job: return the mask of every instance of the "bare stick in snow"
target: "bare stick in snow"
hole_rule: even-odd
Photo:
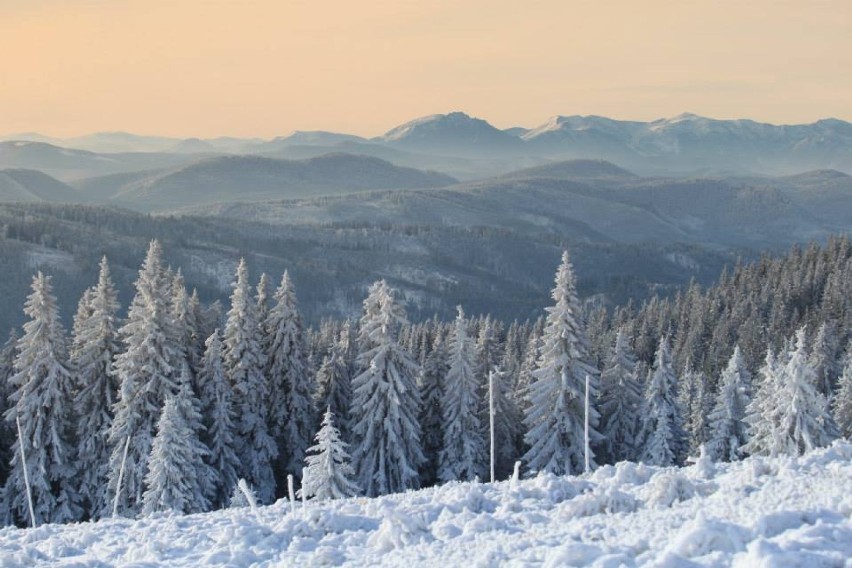
[[[114,518],[118,516],[118,509],[119,499],[122,489],[122,484],[125,471],[127,457],[128,455],[130,440],[130,436],[128,436],[124,445],[122,461],[117,482],[116,493],[114,500],[112,517]]]
[[[16,416],[16,421],[19,439],[19,445],[21,453],[25,486],[27,494],[29,511],[31,520],[32,528],[36,528],[37,525],[35,516],[31,489],[29,481],[28,470],[24,445],[24,439],[22,434],[22,430],[19,417]]]
[[[295,502],[294,480],[292,474],[288,474],[287,478],[289,498],[291,507],[291,513],[295,513],[295,506],[296,500]]]
[[[585,381],[585,392],[584,433],[585,455],[585,471],[587,474],[590,470],[590,458],[589,425],[589,400],[590,378],[588,374],[586,374]]]
[[[491,483],[495,483],[495,419],[494,396],[494,382],[493,378],[494,372],[490,370],[489,373],[489,407],[490,429],[490,479]]]

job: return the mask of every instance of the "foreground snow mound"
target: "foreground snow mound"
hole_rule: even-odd
[[[482,566],[650,566],[671,567],[704,566],[852,566],[852,444],[839,442],[800,458],[752,458],[733,464],[665,469],[630,463],[602,467],[587,477],[542,476],[512,484],[451,483],[440,487],[372,499],[358,498],[298,505],[293,514],[287,501],[256,510],[244,508],[190,516],[156,516],[137,521],[122,519],[63,526],[49,525],[32,530],[0,529],[0,567],[53,565],[78,566],[201,566],[301,565]]]

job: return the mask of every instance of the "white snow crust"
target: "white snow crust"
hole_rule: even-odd
[[[514,483],[458,483],[372,499],[361,498],[297,504],[294,513],[285,499],[254,511],[246,507],[190,516],[164,515],[137,520],[119,519],[69,525],[48,525],[32,529],[0,529],[0,567],[65,566],[408,566],[590,566],[602,568],[623,566],[846,567],[852,566],[852,443],[838,442],[799,458],[750,458],[734,464],[710,464],[705,461],[683,468],[660,468],[627,462],[603,467],[584,477],[542,476]]]

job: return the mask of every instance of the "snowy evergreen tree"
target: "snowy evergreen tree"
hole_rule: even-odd
[[[678,394],[678,402],[681,410],[684,414],[684,429],[687,436],[688,455],[699,455],[701,446],[707,443],[709,432],[709,428],[707,420],[712,408],[713,402],[708,392],[707,379],[703,372],[692,368],[688,360],[683,374]]]
[[[76,457],[79,470],[79,491],[89,516],[105,509],[109,496],[106,492],[109,460],[111,450],[108,437],[113,418],[113,408],[117,400],[117,386],[113,372],[113,360],[120,350],[117,329],[118,295],[111,278],[108,262],[105,256],[101,261],[98,282],[83,298],[75,320],[71,352],[71,364],[76,376],[76,392],[74,404],[78,422],[76,428],[78,435]]]
[[[833,324],[829,322],[823,322],[818,329],[810,351],[809,364],[813,367],[816,380],[815,386],[820,393],[828,399],[832,397],[836,381],[841,371],[838,356],[839,347],[837,335]]]
[[[534,330],[530,334],[525,347],[524,354],[515,382],[513,392],[516,407],[525,415],[529,408],[529,389],[534,380],[533,373],[535,372],[541,346],[541,337]]]
[[[223,349],[218,329],[205,342],[206,347],[198,377],[201,386],[200,401],[205,429],[202,438],[209,451],[207,462],[214,472],[213,481],[208,498],[213,509],[226,506],[230,495],[238,480],[237,475],[240,466],[237,456],[235,415],[232,402],[232,388],[225,374],[223,363]]]
[[[815,387],[817,380],[816,373],[810,364],[806,346],[805,328],[801,328],[797,333],[794,349],[789,353],[788,360],[782,372],[782,389],[780,399],[783,409],[780,418],[780,435],[778,453],[789,455],[799,455],[814,448],[826,446],[837,436],[837,429],[829,412],[827,400]]]
[[[747,454],[776,456],[779,451],[781,415],[783,411],[781,398],[783,386],[782,367],[771,348],[768,348],[764,364],[759,371],[759,380],[756,392],[746,409],[746,415],[744,420],[748,426],[748,441],[742,449]]]
[[[347,444],[341,440],[338,430],[334,427],[334,415],[329,407],[324,416],[321,427],[315,438],[316,444],[307,450],[305,476],[302,481],[302,486],[299,492],[299,497],[312,498],[319,500],[334,499],[350,497],[358,494],[358,488],[353,480],[354,470],[350,463],[350,458],[346,450]]]
[[[118,330],[124,347],[114,360],[114,371],[119,383],[119,393],[109,434],[111,451],[108,469],[108,508],[99,512],[103,515],[109,513],[116,494],[120,490],[118,501],[118,513],[134,515],[141,509],[148,458],[151,453],[151,446],[163,404],[177,392],[177,370],[174,366],[181,358],[180,346],[174,344],[174,328],[169,302],[171,283],[161,261],[161,247],[157,241],[152,241],[136,282],[136,293],[130,307],[127,322]],[[124,450],[127,439],[130,440],[125,461]],[[122,476],[122,487],[118,488],[118,480]],[[121,476],[123,463],[125,473]]]
[[[223,356],[225,371],[233,387],[234,407],[237,418],[237,444],[240,469],[239,476],[245,479],[256,491],[261,503],[271,503],[275,495],[275,482],[272,465],[278,454],[274,439],[270,435],[268,427],[270,390],[268,382],[263,372],[264,360],[260,344],[260,326],[257,320],[256,304],[252,301],[246,262],[241,259],[237,269],[224,335],[224,347]]]
[[[143,500],[142,515],[169,510],[184,513],[202,512],[208,510],[210,505],[205,495],[208,491],[210,471],[204,460],[208,452],[199,438],[201,427],[198,405],[191,388],[187,363],[181,373],[181,385],[177,394],[167,400],[160,416],[148,463]]]
[[[744,420],[751,397],[751,375],[746,367],[741,351],[737,345],[722,375],[714,407],[708,418],[710,434],[707,446],[709,454],[714,460],[735,461],[742,457],[742,448],[747,442],[748,425]]]
[[[587,362],[587,344],[577,296],[572,264],[566,251],[558,268],[552,293],[555,305],[549,308],[539,357],[529,390],[529,406],[526,411],[525,424],[527,428],[525,439],[530,448],[524,457],[530,471],[545,471],[560,475],[584,471],[585,455],[584,424],[585,416],[584,406],[586,377],[590,377],[590,400],[597,397],[597,372]],[[598,443],[600,436],[596,429],[599,415],[594,406],[590,406],[590,443]]]
[[[601,427],[603,458],[609,463],[627,460],[635,460],[637,455],[637,438],[642,400],[641,386],[636,376],[636,362],[624,330],[620,329],[617,334],[611,357],[601,375],[600,397],[599,404],[601,416]]]
[[[255,302],[256,300],[258,322],[260,323],[263,328],[266,324],[270,308],[270,295],[273,285],[268,274],[264,272],[261,275],[256,289]],[[267,329],[263,331],[266,333]]]
[[[188,362],[193,375],[193,388],[197,388],[194,376],[200,366],[204,348],[197,318],[198,311],[194,303],[198,296],[190,296],[187,291],[182,273],[179,269],[175,274],[171,283],[171,313],[173,321],[174,342],[179,346],[178,357],[175,363],[176,368],[181,366],[183,356]]]
[[[6,342],[0,350],[0,487],[5,484],[9,471],[12,455],[12,450],[17,434],[16,426],[3,419],[10,406],[10,396],[13,392],[10,380],[15,373],[14,364],[17,353],[17,344],[19,339],[16,331],[12,329]]]
[[[487,457],[485,447],[484,429],[477,414],[480,406],[479,393],[479,382],[476,372],[475,359],[476,353],[474,343],[468,335],[467,325],[462,308],[458,306],[458,312],[453,333],[449,343],[449,370],[444,381],[444,395],[441,406],[443,414],[444,440],[439,460],[438,476],[441,481],[445,482],[454,480],[473,481],[477,475],[483,475],[486,469]]]
[[[23,334],[18,343],[13,375],[10,379],[11,386],[16,389],[9,397],[10,407],[5,414],[5,419],[14,426],[20,420],[21,437],[16,440],[12,448],[11,470],[4,490],[14,518],[20,522],[29,522],[29,514],[24,479],[25,467],[30,481],[35,516],[38,523],[61,523],[77,520],[81,513],[75,478],[77,472],[75,464],[73,432],[73,378],[68,367],[66,341],[49,278],[40,272],[32,280],[32,291],[25,304],[24,312],[29,319],[23,326]],[[25,444],[26,464],[21,458],[21,440]]]
[[[523,428],[522,415],[515,403],[510,382],[512,378],[508,373],[496,370],[493,374],[494,418],[495,453],[495,474],[497,479],[505,479],[511,475],[516,461],[521,458],[521,449],[523,438]],[[490,436],[487,421],[484,425],[484,436],[487,441]],[[485,419],[490,420],[487,413]],[[486,389],[486,398],[489,393]],[[486,456],[489,451],[486,447]]]
[[[353,432],[358,444],[354,449],[353,456],[359,485],[368,497],[419,488],[418,468],[423,461],[418,418],[421,402],[415,379],[420,370],[397,342],[396,334],[401,325],[407,323],[403,309],[394,299],[392,291],[385,281],[379,281],[371,286],[364,304],[364,315],[360,321],[359,344],[362,350],[357,360],[361,373],[353,379]]]
[[[668,338],[664,337],[659,344],[655,357],[655,364],[647,382],[642,413],[642,426],[640,434],[640,446],[639,459],[648,464],[660,466],[669,466],[677,464],[685,440],[679,408],[675,396],[675,391],[677,380],[673,369]]]
[[[442,402],[444,397],[444,379],[448,373],[449,367],[444,335],[440,332],[436,332],[430,352],[426,358],[419,377],[419,388],[422,402],[422,406],[419,419],[421,430],[422,447],[425,459],[420,468],[420,478],[423,486],[430,486],[437,482],[440,453],[444,442],[444,434]]]
[[[833,416],[841,435],[848,440],[852,440],[852,357],[848,357],[840,379],[836,396],[833,402]]]
[[[325,357],[316,375],[318,408],[330,408],[336,419],[341,438],[348,443],[351,439],[350,409],[352,398],[351,371],[344,354],[347,348],[348,337],[343,337],[343,333],[348,335],[348,329],[341,333],[341,339],[331,347],[330,354]]]
[[[276,434],[279,454],[279,464],[278,481],[284,480],[289,473],[300,479],[304,458],[304,453],[309,445],[315,421],[313,413],[313,384],[306,353],[303,328],[292,283],[286,270],[274,297],[276,303],[270,310],[265,326],[267,332],[266,347],[267,374],[270,380],[269,415],[270,431]]]

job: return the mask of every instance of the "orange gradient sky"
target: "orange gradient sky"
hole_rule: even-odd
[[[368,0],[0,0],[0,133],[35,131],[54,136],[72,136],[105,129],[177,136],[276,136],[298,129],[326,129],[375,136],[413,117],[459,109],[500,126],[535,126],[555,114],[600,114],[616,118],[649,120],[688,111],[719,118],[750,118],[772,122],[807,122],[830,116],[852,120],[852,1],[677,1],[647,0],[626,2],[549,0],[517,2],[466,0],[372,1]]]

